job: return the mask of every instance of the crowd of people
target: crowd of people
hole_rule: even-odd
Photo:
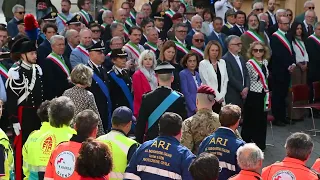
[[[91,14],[91,0],[77,0],[78,13],[71,13],[71,0],[61,0],[61,9],[56,9],[49,0],[38,0],[36,16],[25,13],[24,3],[12,4],[12,16],[6,16],[7,24],[0,24],[0,100],[1,104],[0,139],[0,176],[4,179],[52,180],[57,179],[167,179],[222,180],[259,179],[270,180],[283,178],[300,180],[305,179],[311,180],[320,178],[320,158],[311,169],[304,165],[310,157],[314,145],[309,135],[304,133],[292,133],[285,142],[286,156],[283,161],[262,168],[266,146],[267,122],[268,115],[274,117],[273,125],[284,126],[303,120],[308,112],[292,109],[291,87],[303,84],[309,87],[309,102],[315,102],[313,87],[314,82],[320,81],[319,73],[320,27],[315,11],[315,4],[309,0],[304,3],[304,12],[294,18],[291,9],[276,9],[276,0],[268,0],[266,8],[263,2],[253,1],[251,11],[247,14],[241,9],[243,0],[228,0],[210,1],[212,6],[208,7],[201,1],[177,0],[151,0],[143,5],[139,11],[135,9],[135,0],[127,0],[121,4],[121,8],[112,11],[114,0],[102,0],[102,7],[94,18]],[[7,136],[12,131],[12,139]],[[298,102],[302,105],[308,102]]]

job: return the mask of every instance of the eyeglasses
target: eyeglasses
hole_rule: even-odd
[[[179,1],[172,1],[176,3],[182,3]]]
[[[288,17],[292,17],[292,14],[287,14]]]
[[[200,43],[204,42],[204,39],[194,39],[195,41]]]
[[[230,44],[232,45],[241,46],[242,44],[243,43],[239,43],[235,44]]]
[[[314,10],[316,8],[314,7],[308,7],[309,10],[312,10],[310,9]]]
[[[183,33],[187,33],[187,31],[180,30],[182,31],[178,31],[176,32]]]
[[[278,23],[280,24],[289,25],[291,23],[287,22],[289,23]]]
[[[19,14],[25,14],[25,11],[21,11],[23,12],[16,12]]]
[[[262,8],[258,9],[254,9],[257,11],[263,11],[264,9],[265,8]]]
[[[266,50],[263,49],[252,49],[254,53],[258,53],[256,52],[262,53]]]
[[[92,30],[93,33],[98,33],[102,31],[99,30]]]

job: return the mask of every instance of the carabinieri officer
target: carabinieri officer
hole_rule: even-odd
[[[155,67],[155,71],[157,75],[159,86],[158,88],[144,95],[143,94],[141,106],[139,113],[139,116],[137,122],[135,134],[137,142],[141,143],[145,140],[150,140],[156,138],[158,135],[159,129],[158,125],[159,119],[165,112],[174,112],[180,115],[183,119],[187,119],[187,114],[186,110],[185,99],[183,95],[179,92],[172,90],[171,85],[174,79],[173,74],[174,67],[170,63],[164,62]]]
[[[159,121],[159,137],[144,143],[139,147],[132,157],[127,167],[124,175],[124,179],[130,179],[135,180],[139,179],[154,180],[173,179],[192,180],[192,178],[188,169],[195,156],[189,149],[184,146],[180,144],[182,123],[182,118],[178,114],[169,112],[163,114]]]

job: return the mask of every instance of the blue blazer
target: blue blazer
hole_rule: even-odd
[[[182,70],[179,74],[180,77],[181,91],[184,95],[186,102],[187,112],[187,116],[189,117],[195,114],[196,106],[196,102],[197,86],[194,81],[192,73],[186,68],[187,69]],[[200,76],[198,72],[195,72],[196,77],[198,85],[199,86],[201,85],[201,81]]]
[[[9,36],[11,36],[11,38],[15,37],[18,33],[19,32],[18,29],[17,24],[17,20],[14,18],[13,18],[8,22],[7,27],[7,28]]]
[[[217,35],[216,35],[214,31],[212,31],[210,35],[209,37],[208,35],[208,39],[209,41],[214,40],[220,42],[221,47],[222,45],[223,55],[227,52],[227,46],[225,42],[225,40],[227,36],[223,33],[221,33],[222,41],[222,43],[220,40]]]

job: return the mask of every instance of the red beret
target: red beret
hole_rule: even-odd
[[[207,85],[202,85],[198,88],[197,93],[200,93],[212,95],[215,95],[215,93],[214,89],[210,87]]]
[[[182,14],[181,13],[177,13],[173,15],[171,19],[174,20],[178,20],[176,19],[182,18]]]

